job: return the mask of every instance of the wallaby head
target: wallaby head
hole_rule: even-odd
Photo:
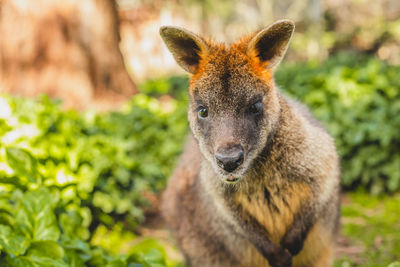
[[[226,183],[235,183],[245,178],[250,172],[254,162],[265,146],[278,125],[281,110],[279,98],[279,93],[274,85],[273,72],[285,54],[294,29],[294,23],[288,20],[281,20],[254,34],[243,38],[229,46],[206,39],[182,28],[172,27],[161,27],[160,34],[179,65],[188,72],[192,74],[189,91],[190,100],[188,117],[193,135],[197,140],[202,153],[212,166],[217,176]]]

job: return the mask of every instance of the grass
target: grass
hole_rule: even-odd
[[[361,192],[347,194],[344,198],[342,206],[342,228],[341,230],[342,236],[339,241],[338,256],[336,261],[333,267],[378,267],[387,266],[392,262],[400,260],[400,195],[388,196],[374,196]]]

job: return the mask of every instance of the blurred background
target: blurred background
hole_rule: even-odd
[[[305,103],[335,139],[342,162],[342,228],[338,243],[336,266],[399,266],[400,252],[400,1],[396,0],[251,0],[245,1],[229,0],[57,0],[0,0],[0,266],[26,266],[32,262],[39,266],[183,266],[183,259],[158,213],[160,196],[176,163],[188,131],[186,119],[188,76],[178,67],[159,36],[159,27],[163,25],[180,26],[222,42],[229,42],[260,29],[279,19],[288,18],[296,22],[296,31],[285,59],[275,75],[276,82],[286,94]]]

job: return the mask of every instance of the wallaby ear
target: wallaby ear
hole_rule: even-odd
[[[197,72],[199,64],[201,57],[207,50],[207,46],[204,41],[200,37],[193,33],[182,28],[166,26],[160,28],[160,34],[166,45],[174,57],[176,61],[182,68],[188,72],[193,74]]]
[[[281,20],[276,22],[262,30],[253,37],[249,43],[247,52],[250,56],[254,56],[258,58],[263,66],[268,69],[274,70],[278,65],[285,54],[288,47],[289,42],[294,31],[295,26],[293,22],[289,20]]]

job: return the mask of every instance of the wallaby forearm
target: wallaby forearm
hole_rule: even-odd
[[[235,219],[237,224],[241,226],[241,230],[246,233],[245,238],[268,260],[269,264],[273,267],[292,267],[292,256],[286,249],[275,244],[271,241],[265,228],[257,222],[258,221],[245,211],[244,211],[240,205],[230,205],[230,208],[233,214],[233,218]]]
[[[306,238],[308,233],[315,223],[316,217],[314,212],[314,208],[309,204],[302,207],[294,216],[293,224],[289,228],[281,240],[281,247],[288,250],[292,256],[296,256],[302,249]]]
[[[248,234],[248,239],[264,257],[268,260],[269,264],[273,267],[292,267],[292,256],[289,251],[273,243],[268,237],[266,232],[261,226],[252,222],[244,225],[244,229]]]

